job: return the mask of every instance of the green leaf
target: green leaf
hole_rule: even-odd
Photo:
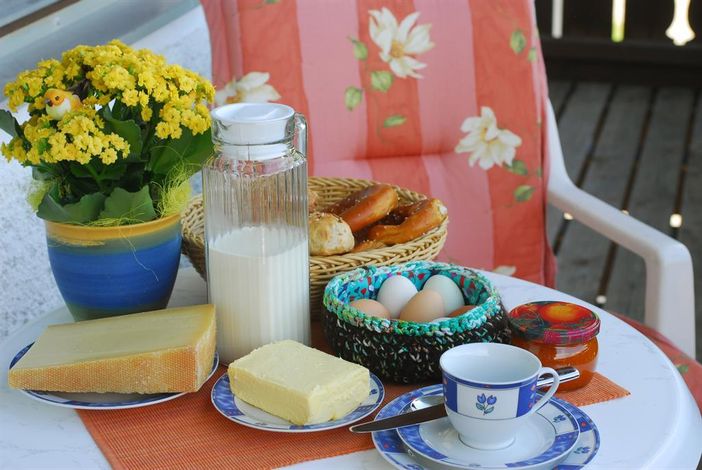
[[[106,131],[117,134],[128,142],[130,146],[130,155],[140,155],[143,145],[141,130],[134,120],[120,120],[113,117],[108,105],[102,108],[102,115],[106,122]]]
[[[383,92],[387,92],[393,83],[393,76],[390,72],[386,71],[375,71],[371,73],[371,84],[373,89],[379,91]]]
[[[156,214],[150,194],[148,184],[136,192],[130,192],[120,188],[115,188],[111,194],[105,200],[104,208],[99,215],[100,219],[125,219],[131,221],[137,221],[144,222],[156,219]]]
[[[520,185],[515,189],[514,194],[515,199],[519,202],[525,202],[530,200],[535,190],[534,186],[526,185]]]
[[[51,192],[47,192],[38,207],[37,216],[43,219],[55,222],[83,224],[96,220],[105,201],[105,196],[100,193],[96,193],[84,195],[77,203],[61,205],[52,197]]]
[[[531,47],[529,50],[527,57],[528,62],[532,62],[536,61],[537,57],[537,52],[535,47]]]
[[[144,171],[145,165],[141,163],[128,163],[124,174],[119,181],[119,186],[128,190],[135,190],[143,186],[145,177],[149,177],[149,173]],[[157,178],[150,178],[150,180],[158,182]]]
[[[13,137],[17,136],[16,128],[20,126],[15,119],[9,111],[5,110],[0,110],[0,129],[6,132]]]
[[[676,366],[678,370],[681,375],[685,375],[688,371],[689,370],[689,366],[686,364],[678,364]]]
[[[204,164],[214,153],[214,147],[212,141],[211,130],[209,129],[203,133],[199,134],[193,136],[189,146],[187,148],[184,153],[186,164],[186,169],[190,176],[201,169]]]
[[[41,155],[48,150],[49,146],[48,139],[46,138],[41,138],[36,141],[37,152]]]
[[[158,143],[151,148],[151,157],[147,165],[147,169],[159,175],[167,175],[175,168],[183,169],[192,175],[199,170],[207,159],[213,154],[213,147],[211,137],[211,130],[195,135],[187,128],[183,128],[181,137],[177,139],[169,139]]]
[[[115,100],[112,105],[110,112],[113,118],[120,120],[124,120],[125,115],[128,111],[129,108],[120,101],[119,100]]]
[[[84,165],[74,162],[69,162],[69,169],[72,175],[79,178],[92,178],[92,175],[87,169]]]
[[[264,3],[267,4],[275,4],[280,2],[280,0],[264,0]]]
[[[53,179],[57,176],[55,169],[52,165],[41,162],[36,166],[32,166],[32,179],[39,181],[45,181]]]
[[[384,127],[394,127],[399,126],[405,123],[407,119],[405,116],[399,115],[393,115],[387,118],[386,118],[383,124]]]
[[[512,161],[512,165],[506,166],[505,167],[507,170],[515,174],[524,176],[528,175],[528,170],[525,163],[520,160],[516,159]]]
[[[111,180],[115,181],[120,179],[125,173],[127,168],[127,164],[123,161],[119,161],[108,165],[104,165],[104,168],[100,171],[100,175],[103,180]]]
[[[94,160],[89,164],[97,167],[97,172],[99,175],[101,181],[110,180],[119,180],[126,170],[126,164],[119,160],[113,164],[105,165]],[[71,162],[67,164],[71,174],[77,178],[88,178],[92,180],[95,179],[92,174],[85,165],[74,162]]]
[[[362,99],[362,89],[352,86],[348,86],[345,91],[345,104],[346,108],[350,111],[356,108],[360,103]]]
[[[523,51],[527,44],[527,41],[523,31],[517,28],[512,34],[510,40],[510,46],[515,54],[519,54]]]
[[[353,52],[356,59],[363,60],[367,60],[368,53],[367,46],[362,41],[355,39],[349,38],[353,45]]]

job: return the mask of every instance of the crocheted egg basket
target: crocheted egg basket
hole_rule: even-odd
[[[364,267],[334,277],[326,287],[323,299],[322,324],[325,336],[335,353],[344,359],[363,365],[380,377],[402,383],[413,383],[440,380],[439,358],[443,352],[458,345],[474,342],[489,342],[510,343],[510,334],[505,311],[498,292],[487,278],[474,270],[451,264],[423,261],[417,261],[388,267]],[[403,275],[411,281],[419,290],[432,275],[441,274],[451,278],[461,289],[466,305],[476,305],[474,309],[459,316],[428,323],[421,323],[379,318],[366,315],[348,304],[353,301],[362,298],[375,299],[379,288],[387,278],[398,274]]]

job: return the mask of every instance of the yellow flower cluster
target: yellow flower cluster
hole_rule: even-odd
[[[9,107],[14,111],[23,103],[28,103],[32,119],[23,125],[24,141],[18,136],[0,150],[6,157],[33,163],[69,160],[87,163],[92,156],[98,156],[105,163],[114,162],[119,156],[126,157],[128,153],[128,144],[118,135],[105,132],[104,123],[94,109],[116,100],[135,110],[134,115],[142,118],[141,126],[155,126],[155,135],[162,139],[181,137],[183,127],[195,134],[204,133],[210,126],[210,117],[205,103],[214,100],[214,88],[210,82],[193,72],[176,65],[167,64],[164,57],[145,50],[134,50],[116,40],[101,46],[79,46],[64,53],[61,60],[47,60],[39,63],[36,69],[20,73],[15,81],[7,84],[3,91],[9,99]],[[52,88],[83,94],[81,108],[66,114],[58,121],[51,121],[45,113],[44,94]]]
[[[9,106],[11,110],[16,111],[18,106],[25,102],[29,103],[32,109],[40,110],[45,108],[43,96],[46,91],[50,88],[56,88],[61,89],[65,88],[65,69],[61,62],[54,59],[50,59],[38,63],[36,69],[22,72],[18,75],[15,81],[5,85],[4,92],[9,100]]]
[[[22,127],[26,141],[33,143],[26,150],[22,139],[18,137],[13,138],[7,145],[3,144],[2,153],[9,157],[11,155],[21,163],[28,162],[36,166],[42,161],[48,163],[53,163],[61,161],[75,161],[82,164],[88,164],[93,157],[97,157],[105,164],[110,164],[115,162],[119,156],[125,156],[129,154],[129,145],[123,138],[116,134],[103,132],[104,123],[93,108],[83,107],[82,109],[69,113],[54,127],[50,118],[45,115],[35,115]]]

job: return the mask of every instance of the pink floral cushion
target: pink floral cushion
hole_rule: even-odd
[[[545,125],[546,83],[532,4],[530,0],[420,0],[408,1],[348,0],[202,0],[209,24],[213,58],[213,71],[218,103],[247,101],[287,103],[307,116],[310,126],[310,168],[313,175],[367,178],[397,184],[443,200],[448,207],[451,224],[442,259],[463,265],[493,269],[547,285],[553,282],[553,258],[545,233]]]

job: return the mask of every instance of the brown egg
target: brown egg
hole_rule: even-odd
[[[476,307],[475,305],[465,305],[455,310],[448,315],[448,317],[456,317],[461,315],[470,311]]]
[[[371,299],[367,299],[359,299],[351,302],[350,305],[355,308],[367,315],[380,318],[390,318],[391,314],[385,306],[379,302]]]
[[[422,290],[412,297],[402,310],[399,317],[400,320],[419,322],[430,322],[444,315],[444,304],[440,294],[432,290]]]

